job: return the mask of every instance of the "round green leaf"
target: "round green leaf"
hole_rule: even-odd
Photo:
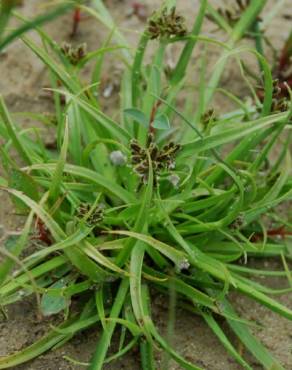
[[[152,127],[159,130],[166,130],[170,129],[170,123],[168,118],[167,115],[163,114],[156,116],[152,124]]]

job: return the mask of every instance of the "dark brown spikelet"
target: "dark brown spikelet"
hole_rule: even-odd
[[[131,157],[131,161],[135,172],[140,176],[143,183],[147,183],[149,170],[148,156],[147,153],[148,152],[151,159],[154,175],[154,185],[156,186],[160,172],[170,170],[175,168],[175,155],[181,147],[177,144],[171,142],[167,144],[160,150],[157,145],[154,141],[154,137],[152,133],[148,134],[147,144],[146,148],[142,148],[139,143],[135,139],[131,141],[130,147],[132,155]]]
[[[276,80],[273,80],[273,95],[272,106],[271,111],[276,113],[277,112],[283,112],[287,111],[289,107],[289,103],[288,99],[284,96],[283,96],[281,87],[278,79],[274,79]]]
[[[94,210],[91,211],[91,205],[88,203],[81,203],[76,211],[76,217],[81,220],[81,219],[85,219],[86,223],[89,227],[94,227],[98,226],[103,219],[104,215],[104,211],[102,206],[101,205],[97,205]]]
[[[180,15],[176,14],[176,8],[174,7],[169,11],[165,8],[158,12],[154,12],[148,22],[148,30],[151,39],[166,38],[185,36],[187,33],[185,18]]]
[[[160,151],[157,160],[159,163],[163,163],[165,169],[169,170],[175,168],[175,156],[179,150],[180,148],[180,146],[179,145],[172,142],[168,143],[170,144],[166,144]]]
[[[219,119],[217,117],[214,109],[212,108],[209,109],[209,110],[205,112],[201,118],[201,121],[204,127],[206,128],[211,121],[213,122]]]
[[[237,218],[229,225],[230,228],[234,230],[237,230],[241,228],[245,225],[245,220],[243,215],[241,214],[239,214]]]
[[[74,47],[70,44],[66,42],[64,42],[61,47],[61,51],[63,54],[68,60],[72,65],[77,65],[86,55],[86,51],[87,47],[85,43],[83,43]]]
[[[271,111],[276,113],[277,112],[286,112],[288,110],[289,106],[289,102],[287,98],[285,97],[283,97],[279,99],[273,99]]]

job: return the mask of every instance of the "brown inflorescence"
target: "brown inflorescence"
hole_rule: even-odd
[[[158,176],[161,172],[165,170],[167,171],[175,168],[175,155],[181,147],[177,144],[171,142],[167,144],[160,149],[158,147],[154,140],[154,136],[151,132],[148,135],[148,140],[146,148],[144,148],[139,144],[137,140],[133,139],[130,144],[131,152],[131,161],[134,167],[134,171],[141,177],[143,183],[147,183],[149,170],[149,166],[148,153],[152,163],[153,172],[154,176],[154,185],[157,185]]]
[[[174,6],[169,12],[166,7],[161,10],[163,11],[156,12],[152,15],[148,23],[148,30],[151,39],[166,38],[185,36],[187,33],[187,29],[185,21],[185,18],[180,15],[176,14],[176,9]]]
[[[282,89],[281,87],[278,79],[275,79],[273,82],[273,94],[272,109],[271,107],[272,112],[283,112],[287,111],[289,107],[289,103],[287,98],[282,94]]]
[[[85,219],[86,223],[89,227],[96,227],[103,219],[104,215],[104,211],[102,206],[101,205],[97,205],[94,210],[90,210],[92,206],[88,203],[81,203],[78,208],[76,212],[76,215],[78,219]]]
[[[64,42],[61,48],[61,51],[63,54],[68,60],[72,65],[77,65],[86,55],[86,51],[87,47],[85,43],[83,43],[75,47],[74,47],[70,44],[66,42]]]

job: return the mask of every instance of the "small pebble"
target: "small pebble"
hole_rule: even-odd
[[[113,164],[113,165],[118,166],[124,166],[126,164],[127,160],[126,156],[120,151],[118,150],[116,151],[112,151],[110,154],[110,159]]]
[[[177,188],[180,181],[180,177],[177,175],[173,174],[169,176],[168,179],[171,184],[176,188]]]

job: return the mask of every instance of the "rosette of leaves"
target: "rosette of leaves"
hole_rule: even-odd
[[[175,26],[154,34],[163,42],[149,43],[148,29],[143,34],[135,55],[129,53],[130,47],[101,1],[92,1],[95,10],[88,9],[109,28],[109,38],[103,47],[84,59],[84,65],[96,57],[96,67],[89,81],[81,80],[59,51],[48,35],[37,29],[47,48],[26,36],[22,40],[50,69],[56,112],[57,125],[52,125],[58,149],[47,148],[39,135],[33,135],[35,127],[23,129],[17,121],[18,115],[10,114],[2,98],[0,102],[0,134],[5,143],[0,151],[6,172],[0,176],[0,189],[19,201],[27,217],[22,233],[1,249],[3,260],[0,265],[0,301],[3,308],[35,294],[39,315],[60,315],[61,325],[48,330],[47,334],[30,346],[10,355],[0,357],[0,369],[13,368],[67,342],[76,334],[90,327],[100,332],[96,348],[88,364],[89,370],[102,370],[111,362],[132,350],[140,352],[142,370],[160,368],[162,352],[166,353],[165,368],[172,367],[168,362],[170,356],[182,369],[199,370],[199,366],[183,356],[171,340],[175,335],[175,314],[178,307],[202,318],[230,355],[245,369],[251,370],[253,365],[244,352],[250,352],[263,369],[284,369],[283,365],[256,337],[257,324],[244,314],[240,314],[233,299],[235,293],[247,296],[288,320],[292,320],[292,311],[276,298],[279,293],[290,294],[291,219],[277,212],[277,205],[288,203],[292,197],[291,158],[288,148],[291,142],[291,101],[284,112],[272,112],[273,84],[271,71],[266,60],[255,53],[263,69],[264,95],[256,104],[246,102],[228,91],[226,96],[239,106],[224,113],[219,111],[214,125],[208,123],[208,130],[201,130],[203,115],[213,106],[212,97],[222,87],[220,81],[225,65],[238,49],[237,43],[260,13],[265,1],[252,1],[234,29],[228,29],[228,53],[223,46],[222,54],[209,75],[208,68],[201,68],[199,91],[184,80],[187,66],[195,68],[209,60],[202,55],[195,66],[190,62],[196,42],[208,42],[223,45],[215,38],[199,37],[208,2],[202,0],[190,37],[184,38],[182,50],[170,80],[165,80],[163,73],[166,57],[166,44],[183,41],[174,37]],[[105,111],[98,89],[102,78],[104,53],[114,51],[126,62],[118,104],[112,115]],[[161,333],[151,309],[151,300],[158,294],[163,296],[170,319],[167,333]],[[35,217],[43,223],[50,234],[50,244],[36,250],[29,248]],[[256,280],[259,275],[280,278],[283,284],[279,289],[271,288],[264,279]],[[238,350],[227,334],[231,332],[239,338],[246,351]],[[272,270],[264,263],[272,258],[278,269]],[[81,203],[80,217],[76,223],[76,209]],[[155,54],[147,65],[144,55]],[[66,96],[64,107],[60,103],[60,93]],[[146,49],[149,45],[157,49],[148,54]],[[97,224],[101,231],[96,234],[92,228]],[[259,260],[256,269],[251,262],[255,258]],[[112,46],[110,40],[117,40],[121,44]],[[76,365],[80,359],[67,359]],[[104,204],[103,213],[96,205]],[[175,172],[168,175],[175,163]],[[165,13],[162,24],[170,14]],[[17,177],[9,178],[15,170]],[[164,171],[167,181],[163,183]]]

